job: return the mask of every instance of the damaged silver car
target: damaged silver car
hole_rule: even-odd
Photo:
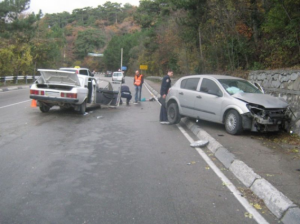
[[[185,116],[208,121],[225,124],[225,128],[227,132],[234,135],[239,134],[244,130],[249,130],[257,132],[271,132],[289,128],[290,121],[289,110],[289,105],[283,99],[271,96],[262,92],[255,86],[246,80],[240,78],[222,75],[193,75],[180,78],[170,89],[166,99],[166,103],[168,119],[171,124],[175,124],[180,122],[181,117]]]

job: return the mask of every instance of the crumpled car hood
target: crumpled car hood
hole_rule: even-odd
[[[240,92],[233,95],[232,96],[232,97],[251,103],[255,104],[260,105],[266,108],[284,108],[288,107],[288,103],[284,101],[284,100],[277,97],[274,97],[270,95],[266,94],[247,93]]]

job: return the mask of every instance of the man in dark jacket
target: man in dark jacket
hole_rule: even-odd
[[[131,92],[128,86],[126,85],[122,85],[121,88],[121,94],[120,105],[122,105],[123,101],[122,103],[122,98],[126,98],[126,104],[129,105],[129,103],[132,97]]]
[[[160,123],[163,124],[169,124],[167,116],[167,110],[165,104],[164,106],[164,102],[168,93],[169,89],[171,86],[171,77],[173,76],[173,72],[172,70],[168,70],[168,72],[166,76],[164,76],[162,80],[160,92],[161,98],[162,103],[160,113]]]

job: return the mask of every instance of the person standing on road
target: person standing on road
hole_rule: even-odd
[[[137,104],[140,100],[141,102],[141,90],[144,80],[143,75],[140,74],[138,70],[136,70],[134,78],[135,94],[135,100],[134,104]]]
[[[168,93],[169,89],[171,86],[171,78],[173,75],[173,71],[169,69],[167,75],[163,77],[161,85],[160,94],[163,101],[165,100]],[[161,106],[160,115],[160,123],[163,124],[169,124],[167,116],[167,111],[166,106],[162,104]]]

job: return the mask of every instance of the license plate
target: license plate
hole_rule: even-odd
[[[58,92],[54,92],[46,91],[45,94],[46,96],[55,97],[59,97],[60,95],[60,93]]]

